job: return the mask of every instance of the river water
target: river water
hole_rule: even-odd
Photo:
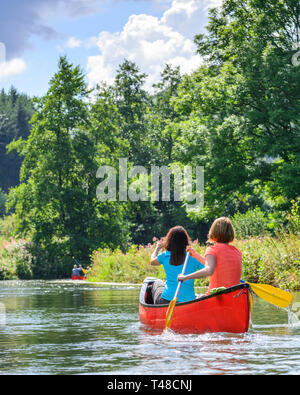
[[[300,374],[300,293],[295,293],[291,314],[255,297],[254,306],[253,324],[248,333],[239,335],[219,333],[198,335],[160,334],[149,331],[140,324],[138,313],[139,287],[123,286],[113,286],[67,281],[8,281],[0,283],[0,374],[45,374],[49,375],[78,374],[134,375],[167,374],[296,374]]]

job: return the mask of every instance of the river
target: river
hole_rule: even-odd
[[[139,322],[138,309],[139,287],[102,285],[83,282],[61,281],[0,281],[0,374],[17,375],[23,374],[40,375],[89,374],[125,375],[156,374],[300,374],[300,293],[295,293],[292,307],[293,315],[270,304],[257,297],[254,300],[254,311],[252,327],[248,333],[239,335],[219,333],[198,335],[158,334],[145,329]]]

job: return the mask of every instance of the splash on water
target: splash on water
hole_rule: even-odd
[[[164,338],[168,339],[172,339],[172,338],[176,337],[177,334],[173,330],[169,328],[165,328],[162,333],[161,336]]]
[[[288,306],[285,310],[287,311],[288,315],[288,327],[292,329],[299,329],[300,327],[300,321],[298,317],[299,313],[299,310],[298,313],[294,313]],[[295,308],[294,304],[292,307],[293,311]],[[298,304],[297,302],[296,304]]]

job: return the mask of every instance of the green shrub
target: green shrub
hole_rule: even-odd
[[[9,239],[11,237],[15,237],[17,236],[16,231],[16,216],[15,214],[11,214],[11,215],[0,218],[0,234],[1,238],[5,239]]]
[[[142,283],[146,277],[156,277],[165,280],[165,274],[163,266],[150,266],[150,258],[155,246],[149,243],[147,246],[137,245],[132,246],[126,254],[122,253],[119,249],[112,251],[108,249],[100,249],[94,252],[91,257],[91,266],[88,270],[88,281],[130,283]],[[205,278],[204,280],[196,280],[195,285],[199,286],[208,284],[208,282]],[[196,248],[203,254],[205,247],[194,244],[195,249]]]
[[[292,207],[290,211],[287,215],[288,225],[289,230],[294,233],[299,235],[300,231],[300,199],[299,197],[296,201],[292,201]]]
[[[241,250],[243,259],[242,266],[242,279],[251,282],[257,282],[269,284],[282,288],[293,290],[300,290],[300,239],[299,235],[287,232],[283,232],[274,237],[267,235],[263,237],[252,237],[242,240],[235,240],[233,244]],[[88,281],[117,282],[141,283],[145,277],[150,276],[165,279],[165,275],[163,267],[151,267],[149,263],[154,246],[150,245],[145,247],[141,246],[134,246],[125,254],[119,250],[111,251],[107,249],[94,251],[91,258],[92,264],[88,271]],[[206,286],[209,282],[209,278],[195,281],[195,286]],[[207,247],[195,244],[194,248],[203,256]]]
[[[88,272],[88,277],[90,281],[122,282],[135,283],[141,283],[146,277],[151,276],[165,279],[165,275],[162,267],[153,267],[149,264],[152,251],[151,247],[147,246],[147,247],[133,245],[126,254],[122,253],[119,249],[112,251],[108,249],[99,249],[92,254],[92,265]]]
[[[71,257],[66,253],[62,243],[53,244],[47,248],[39,246],[24,240],[18,240],[11,237],[9,241],[3,241],[0,245],[0,280],[19,279],[25,280],[32,279],[45,279],[70,278],[73,262]]]
[[[16,272],[16,267],[12,261],[2,253],[0,256],[0,280],[7,280],[18,279]]]
[[[31,254],[33,259],[32,264],[33,278],[38,279],[48,279],[67,278],[71,278],[71,273],[72,267],[74,263],[71,256],[69,255],[66,243],[62,242],[57,242],[47,246],[42,246],[31,243],[27,246]]]
[[[32,279],[33,275],[32,267],[33,261],[33,257],[28,248],[28,243],[24,240],[16,240],[12,238],[10,242],[4,242],[0,254],[0,279],[4,280],[13,279]]]
[[[275,237],[268,236],[262,237],[253,237],[246,240],[236,241],[233,244],[242,251],[243,259],[242,268],[243,266],[242,278],[250,282],[256,282],[270,284],[282,288],[293,290],[300,290],[300,240],[299,236],[292,233],[282,232]]]
[[[250,210],[243,214],[241,213],[236,213],[232,219],[233,226],[234,226],[237,239],[243,239],[254,236],[262,236],[268,234],[269,230],[269,220],[265,213],[258,207],[254,208],[256,209]]]

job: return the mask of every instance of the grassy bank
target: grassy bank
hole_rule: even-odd
[[[300,202],[291,214],[286,215],[288,221],[285,231],[279,231],[279,225],[273,237],[265,225],[266,218],[257,210],[248,213],[234,223],[238,238],[233,244],[243,252],[243,269],[242,278],[250,282],[259,282],[276,286],[284,289],[295,290],[300,290]],[[63,243],[51,245],[51,249],[43,248],[33,244],[30,239],[26,240],[15,234],[15,216],[11,215],[0,222],[0,280],[25,279],[70,278],[73,262],[72,256],[65,251]],[[154,244],[145,245],[134,245],[125,253],[119,250],[100,249],[92,253],[88,275],[88,281],[135,283],[141,283],[146,277],[151,276],[165,279],[163,267],[151,267],[149,263],[151,254],[154,248]],[[193,246],[200,254],[204,255],[206,246],[194,241]],[[208,279],[195,281],[197,285],[208,285]],[[246,237],[250,234],[268,232],[264,236]]]
[[[288,233],[283,233],[275,237],[268,236],[262,237],[252,237],[245,240],[236,240],[233,244],[242,251],[243,257],[243,269],[242,278],[247,281],[254,282],[259,282],[273,285],[284,289],[295,290],[300,290],[300,235]],[[109,250],[99,250],[94,252],[91,259],[92,263],[88,273],[88,280],[93,282],[95,281],[122,282],[141,283],[146,276],[152,276],[164,279],[165,275],[162,267],[150,267],[149,262],[154,245],[149,244],[146,246],[134,246],[124,255],[119,249],[113,252]],[[194,248],[203,255],[206,247],[194,242]],[[209,280],[197,280],[197,285],[207,285]]]
[[[150,244],[146,246],[132,246],[129,251],[125,254],[119,250],[111,251],[107,249],[103,250],[98,250],[93,253],[91,260],[91,266],[88,272],[88,280],[90,281],[121,282],[140,283],[148,276],[158,277],[164,279],[165,277],[163,267],[153,267],[149,265],[150,257],[154,247]]]

